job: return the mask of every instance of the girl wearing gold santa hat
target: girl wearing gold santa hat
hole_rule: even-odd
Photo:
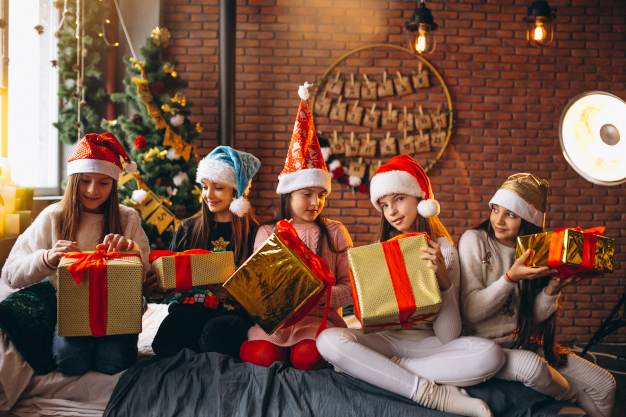
[[[495,378],[521,382],[531,388],[560,400],[576,401],[591,417],[610,417],[615,395],[615,380],[607,371],[563,349],[555,340],[557,302],[562,288],[580,280],[574,276],[560,279],[551,277],[556,272],[548,267],[535,268],[525,267],[524,262],[531,252],[527,251],[515,261],[516,237],[543,232],[549,184],[531,174],[523,173],[510,176],[489,202],[490,217],[474,229],[466,231],[461,237],[459,244],[462,288],[461,303],[466,333],[491,339],[503,348],[506,361]]]

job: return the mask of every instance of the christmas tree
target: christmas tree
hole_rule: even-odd
[[[188,117],[193,103],[187,100],[185,96],[174,91],[186,87],[186,83],[179,78],[175,68],[176,63],[163,61],[160,55],[170,42],[168,29],[155,28],[140,51],[144,61],[135,60],[131,57],[124,57],[129,77],[124,79],[125,92],[110,95],[113,101],[127,103],[132,111],[132,118],[121,115],[114,121],[102,121],[102,128],[116,135],[133,161],[137,162],[138,174],[126,174],[118,183],[118,194],[121,202],[139,210],[143,220],[143,226],[154,250],[168,248],[175,229],[180,221],[197,213],[201,207],[200,189],[194,180],[197,167],[197,156],[193,140],[203,130],[199,123],[194,125]]]
[[[76,143],[79,137],[78,126],[82,136],[87,133],[98,133],[102,131],[100,125],[102,117],[98,114],[101,110],[100,106],[107,97],[106,91],[104,87],[103,70],[104,62],[102,58],[107,48],[106,35],[103,30],[106,23],[103,17],[106,10],[105,2],[89,2],[81,16],[81,25],[77,25],[76,6],[77,1],[57,1],[53,4],[62,11],[63,17],[62,23],[55,35],[58,39],[58,61],[53,61],[52,65],[58,65],[61,82],[59,86],[58,95],[62,103],[57,122],[52,124],[59,130],[59,139],[65,143],[72,144]],[[77,88],[78,74],[83,74],[79,82],[84,88]],[[78,36],[85,35],[77,44],[77,28],[81,31]],[[80,127],[78,123],[78,112],[80,106]],[[80,50],[83,50],[80,59],[76,60]]]

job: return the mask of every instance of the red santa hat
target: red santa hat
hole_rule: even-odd
[[[69,175],[80,173],[97,173],[107,175],[117,181],[123,169],[121,161],[123,159],[126,163],[126,171],[130,173],[136,172],[137,168],[136,163],[131,161],[124,149],[113,134],[107,132],[102,134],[88,134],[82,139],[78,143],[68,161],[67,170]]]
[[[395,194],[404,194],[421,199],[417,206],[418,212],[423,218],[429,218],[437,216],[441,210],[439,204],[434,198],[429,179],[425,172],[418,162],[413,159],[408,155],[404,154],[393,158],[386,164],[382,165],[371,180],[370,187],[371,202],[379,212],[383,210],[377,201],[383,196]]]
[[[316,133],[309,101],[308,87],[313,85],[305,82],[299,89],[298,93],[301,99],[289,149],[284,168],[279,177],[279,182],[276,192],[280,194],[287,194],[297,190],[309,187],[320,187],[325,189],[328,194],[331,190],[331,177],[326,166]]]

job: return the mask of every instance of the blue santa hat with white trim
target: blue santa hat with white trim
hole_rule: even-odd
[[[199,162],[196,178],[196,183],[201,183],[201,179],[207,179],[211,182],[228,185],[237,191],[237,197],[230,204],[229,209],[232,213],[240,217],[244,216],[251,207],[249,202],[246,198],[250,189],[252,177],[257,173],[261,163],[256,157],[251,154],[233,149],[227,146],[219,146],[203,159]]]

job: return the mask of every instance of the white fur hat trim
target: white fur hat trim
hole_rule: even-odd
[[[277,194],[287,194],[297,190],[309,187],[320,187],[325,189],[328,194],[331,192],[331,177],[329,172],[325,170],[316,168],[311,168],[309,169],[304,169],[279,176],[279,183],[276,190]]]
[[[67,172],[68,176],[73,174],[82,173],[97,173],[106,175],[118,181],[122,170],[113,163],[98,159],[84,158],[80,158],[67,163]]]
[[[196,177],[196,182],[200,184],[202,179],[207,179],[211,182],[228,185],[237,191],[237,187],[235,177],[235,170],[233,167],[226,163],[213,159],[205,158],[199,162]]]
[[[490,201],[489,206],[491,209],[494,204],[505,208],[511,211],[527,221],[539,227],[544,227],[545,214],[535,208],[524,200],[523,198],[512,192],[504,189],[499,189]]]

